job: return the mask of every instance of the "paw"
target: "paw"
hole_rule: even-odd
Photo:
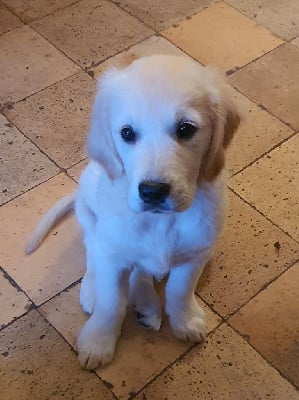
[[[187,341],[196,342],[200,342],[204,341],[206,334],[206,322],[205,315],[202,309],[196,304],[191,307],[191,309],[180,315],[175,315],[170,318],[170,322],[173,332],[177,338]]]
[[[90,274],[86,273],[83,278],[81,283],[80,292],[80,304],[83,311],[88,314],[91,315],[93,311],[95,302],[95,297],[94,276]]]
[[[138,322],[138,323],[144,327],[153,329],[153,330],[157,331],[160,329],[162,320],[161,316],[161,312],[157,313],[149,313],[145,314],[141,312],[135,310]]]
[[[117,339],[119,335],[114,332],[107,333],[102,330],[95,322],[91,317],[86,323],[83,327],[81,331],[77,340],[77,345],[78,357],[80,365],[84,368],[90,370],[96,369],[99,365],[103,366],[109,364],[112,360],[114,355],[116,343]]]

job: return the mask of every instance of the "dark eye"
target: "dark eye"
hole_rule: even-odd
[[[180,121],[177,125],[176,131],[176,135],[178,139],[184,140],[188,140],[192,138],[198,129],[193,123],[184,121]]]
[[[126,143],[135,143],[136,141],[136,134],[131,126],[124,126],[121,130],[121,135],[123,139]]]

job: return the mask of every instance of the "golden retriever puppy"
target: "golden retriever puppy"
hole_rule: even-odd
[[[128,302],[134,305],[140,324],[159,330],[161,323],[161,309],[159,299],[154,289],[153,280],[168,276],[165,288],[166,312],[174,334],[181,339],[195,341],[203,340],[206,328],[204,312],[199,306],[194,295],[196,284],[204,266],[210,258],[216,241],[223,227],[226,205],[226,190],[225,151],[239,125],[240,119],[224,79],[217,71],[209,67],[203,67],[186,57],[158,55],[138,59],[124,69],[111,69],[101,77],[98,86],[87,144],[89,163],[82,174],[77,192],[64,197],[48,212],[36,229],[27,247],[28,254],[35,249],[53,225],[63,214],[74,206],[78,220],[83,230],[87,261],[87,269],[81,285],[80,301],[82,307],[90,316],[80,333],[77,342],[80,364],[90,370],[112,361]]]

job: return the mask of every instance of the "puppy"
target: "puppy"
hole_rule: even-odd
[[[159,330],[161,323],[161,306],[153,284],[153,278],[168,277],[165,289],[166,304],[165,309],[174,334],[181,339],[201,342],[205,335],[206,325],[204,313],[196,301],[194,292],[199,277],[212,252],[223,227],[226,205],[226,189],[225,152],[240,122],[239,115],[229,93],[229,89],[223,77],[214,69],[202,66],[186,57],[158,55],[138,59],[124,69],[111,69],[100,78],[87,143],[89,162],[81,176],[78,190],[59,201],[46,215],[37,227],[27,247],[27,254],[36,249],[54,223],[73,207],[83,231],[86,250],[87,269],[81,284],[80,301],[83,310],[91,315],[80,332],[77,342],[80,364],[90,370],[112,361],[128,302],[134,305],[140,323],[155,330]]]

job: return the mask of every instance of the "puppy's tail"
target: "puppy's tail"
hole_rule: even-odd
[[[71,211],[74,207],[75,200],[76,196],[76,191],[68,194],[61,199],[56,202],[47,212],[42,218],[34,230],[30,239],[27,243],[25,250],[26,254],[30,254],[37,249],[48,234],[51,229],[67,212]]]

